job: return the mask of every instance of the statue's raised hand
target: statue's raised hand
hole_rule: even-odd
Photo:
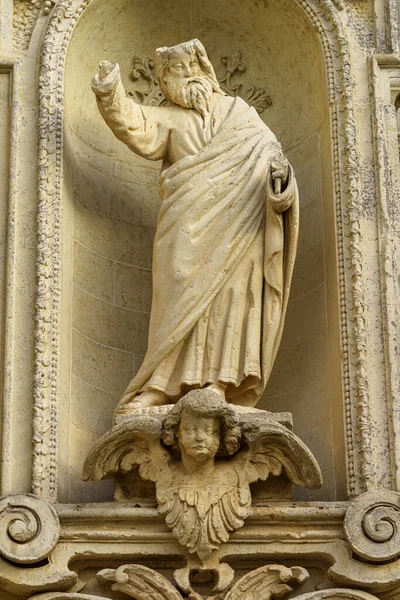
[[[104,60],[99,63],[99,71],[98,73],[99,81],[103,80],[114,68],[116,64],[115,62],[111,62],[107,60]]]

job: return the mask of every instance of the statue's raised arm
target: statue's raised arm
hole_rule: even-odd
[[[101,115],[116,137],[125,144],[134,152],[140,156],[153,160],[159,160],[167,157],[169,134],[168,126],[163,124],[163,110],[158,108],[145,109],[131,99],[126,93],[121,78],[119,64],[107,61],[100,61],[99,70],[92,80],[92,89],[96,96],[97,104]]]

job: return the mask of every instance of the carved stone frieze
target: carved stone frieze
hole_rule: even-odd
[[[272,103],[270,96],[261,88],[236,81],[235,78],[240,74],[245,72],[246,67],[243,61],[241,52],[238,50],[230,55],[222,56],[221,61],[225,72],[218,78],[221,89],[229,95],[234,96],[239,96],[256,109],[259,114],[265,111]],[[146,105],[153,106],[162,106],[168,104],[168,102],[160,88],[155,72],[155,60],[147,56],[134,55],[132,62],[132,67],[130,75],[131,80],[135,83],[135,86],[127,92],[136,102]]]

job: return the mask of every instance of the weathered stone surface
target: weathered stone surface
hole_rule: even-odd
[[[160,44],[172,45],[196,35],[204,41],[223,89],[250,102],[252,85],[256,94],[263,88],[273,102],[259,115],[277,136],[296,173],[301,209],[299,248],[280,351],[259,408],[293,413],[294,432],[314,452],[325,482],[321,490],[295,489],[295,503],[285,498],[289,489],[271,491],[271,478],[261,483],[271,494],[254,497],[249,516],[218,550],[219,564],[210,565],[223,582],[235,571],[233,583],[263,566],[278,564],[306,566],[311,576],[290,596],[310,600],[398,600],[400,592],[400,556],[398,550],[398,501],[400,456],[399,261],[399,206],[400,172],[398,136],[400,77],[398,7],[394,0],[206,0],[195,3],[133,0],[0,0],[0,299],[1,427],[0,494],[18,504],[10,514],[8,500],[2,500],[0,559],[0,600],[24,600],[38,594],[59,600],[121,599],[96,579],[97,571],[134,563],[154,570],[171,582],[188,558],[155,508],[113,502],[112,481],[88,484],[79,480],[84,457],[94,442],[111,426],[111,413],[129,380],[137,373],[146,350],[150,309],[152,249],[160,203],[157,192],[160,165],[135,156],[113,137],[100,118],[88,83],[99,62],[107,57],[120,63],[123,84],[130,93],[145,92],[144,79],[151,84],[143,104],[165,103],[144,60]],[[21,497],[32,490],[56,509],[62,527],[53,529],[54,514],[45,518]],[[205,567],[192,554],[180,582],[194,577],[204,599],[210,596],[212,584],[200,583]],[[132,82],[132,56],[143,77]],[[125,480],[117,493],[132,497]],[[148,500],[154,490],[141,490],[142,501]]]
[[[156,49],[155,60],[160,88],[169,101],[166,106],[141,106],[125,94],[118,64],[102,61],[92,83],[100,113],[116,137],[142,158],[164,161],[159,185],[162,202],[158,218],[152,265],[153,293],[147,352],[140,370],[125,391],[117,412],[128,412],[140,406],[167,404],[182,397],[188,389],[210,385],[222,396],[238,404],[254,406],[265,389],[280,342],[288,300],[298,236],[298,195],[294,175],[273,133],[244,101],[227,96],[221,88],[201,41],[195,39],[170,48],[165,47]]]
[[[96,481],[121,473],[128,473],[137,466],[143,479],[155,482],[158,509],[181,544],[203,561],[209,558],[229,537],[229,533],[243,526],[244,519],[248,516],[251,503],[250,483],[283,474],[293,483],[311,488],[321,486],[322,480],[318,465],[310,452],[294,434],[264,411],[255,410],[248,412],[236,410],[210,388],[191,391],[172,407],[142,409],[126,416],[97,442],[89,454],[84,467],[83,479]]]

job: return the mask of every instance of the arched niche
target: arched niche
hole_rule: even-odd
[[[63,199],[61,329],[61,424],[59,441],[60,501],[75,502],[113,499],[109,483],[93,486],[80,482],[81,465],[91,445],[110,426],[112,411],[145,353],[151,297],[151,253],[159,203],[157,180],[160,165],[139,159],[113,137],[99,115],[89,81],[104,57],[119,62],[125,84],[132,86],[129,76],[133,55],[152,56],[157,46],[175,44],[194,37],[201,38],[219,74],[224,69],[220,58],[240,49],[247,69],[242,78],[246,83],[267,89],[273,104],[260,115],[276,134],[295,169],[300,191],[301,227],[298,255],[283,339],[274,369],[260,406],[272,411],[291,411],[296,432],[314,452],[324,473],[325,487],[317,492],[296,494],[300,498],[332,500],[344,497],[340,475],[344,460],[335,225],[331,145],[332,134],[326,68],[320,40],[306,12],[293,0],[206,0],[202,2],[179,0],[167,6],[162,0],[93,0],[82,13],[68,42],[64,80]]]

